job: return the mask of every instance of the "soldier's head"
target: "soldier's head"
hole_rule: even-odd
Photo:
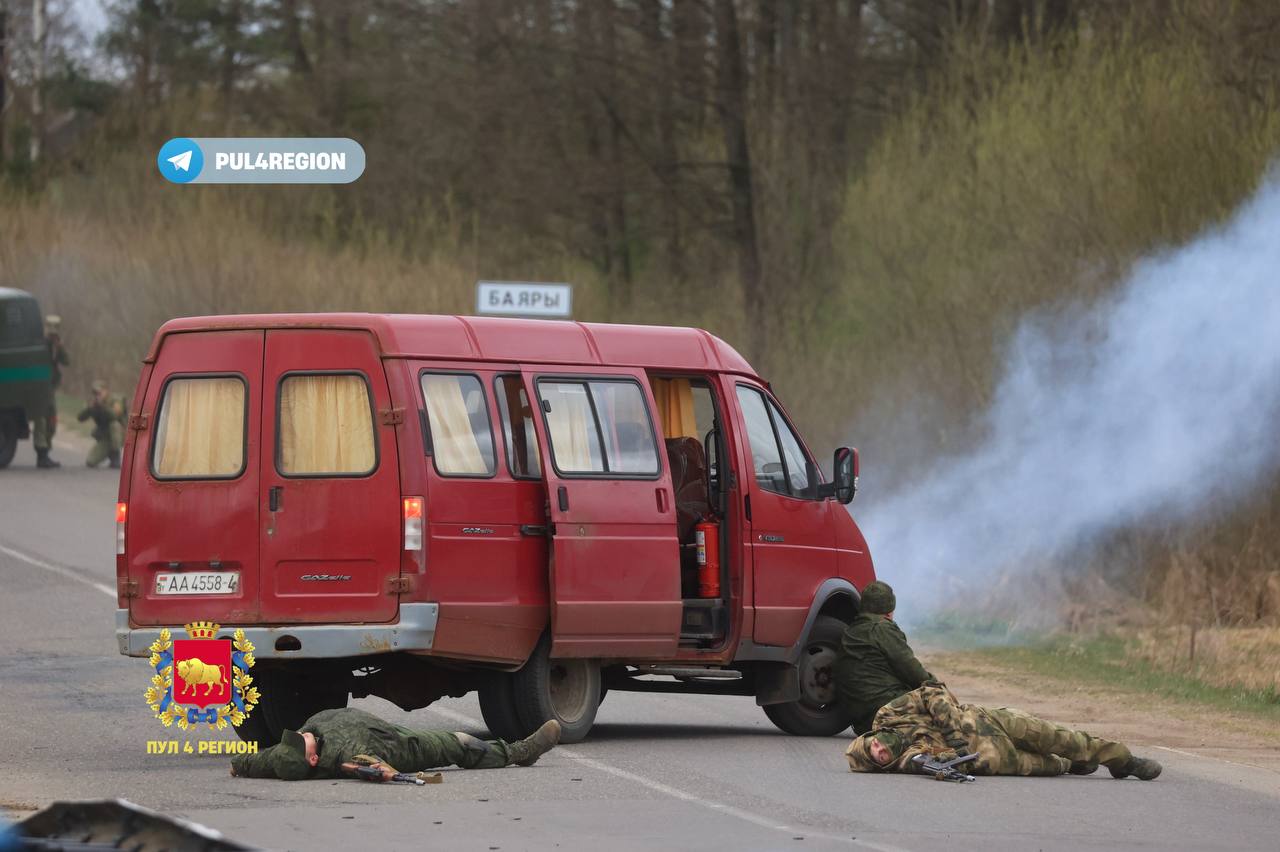
[[[94,398],[101,400],[105,399],[110,391],[107,384],[103,379],[96,379],[91,383],[91,388]]]
[[[888,616],[892,615],[896,608],[896,599],[892,588],[886,583],[877,580],[870,583],[863,589],[860,604],[860,611],[864,613],[879,614]]]
[[[280,744],[272,753],[271,764],[276,776],[284,780],[299,780],[307,778],[311,769],[318,761],[318,753],[314,736],[286,729],[283,731]]]
[[[50,336],[56,336],[60,334],[61,319],[59,315],[51,314],[44,317],[44,325],[46,334]]]
[[[870,732],[854,739],[846,753],[852,771],[869,772],[881,771],[897,760],[905,749],[905,743],[898,733],[883,730]]]

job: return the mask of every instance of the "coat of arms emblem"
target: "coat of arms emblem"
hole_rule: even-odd
[[[215,638],[221,625],[210,622],[194,622],[184,626],[188,639],[173,639],[168,629],[162,629],[159,637],[151,646],[150,664],[155,671],[144,698],[156,716],[167,728],[175,723],[183,730],[203,722],[215,729],[225,729],[228,723],[239,726],[259,701],[260,695],[249,672],[254,663],[253,646],[240,628],[234,632],[234,639]]]

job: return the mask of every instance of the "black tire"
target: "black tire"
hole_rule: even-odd
[[[18,442],[18,429],[11,417],[0,417],[0,469],[6,468],[12,461],[16,453]]]
[[[497,672],[492,674],[478,690],[478,699],[482,716],[491,735],[509,742],[521,739],[533,732],[525,729],[517,713],[512,682],[513,674],[505,672]]]
[[[830,616],[818,616],[802,649],[800,663],[801,698],[797,701],[763,706],[766,716],[780,729],[789,734],[801,736],[834,736],[852,725],[852,715],[841,708],[836,693],[832,667],[846,623]]]
[[[242,741],[256,743],[260,749],[268,748],[279,742],[279,734],[273,739],[262,708],[260,705],[251,710],[239,726],[234,726],[235,731]]]
[[[601,680],[599,664],[594,660],[576,659],[553,660],[549,657],[551,636],[545,632],[525,666],[513,675],[512,680],[516,712],[523,730],[530,733],[546,721],[554,718],[561,724],[561,743],[581,742],[587,735],[594,722],[601,696]]]
[[[303,679],[282,671],[268,671],[255,676],[262,696],[254,714],[260,713],[272,746],[279,741],[284,729],[296,730],[304,724],[309,717],[322,710],[346,707],[349,696],[346,691],[316,689]]]

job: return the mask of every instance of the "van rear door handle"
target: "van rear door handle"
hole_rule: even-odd
[[[521,535],[533,537],[545,537],[548,533],[548,527],[544,525],[523,524],[519,527]]]
[[[282,486],[272,486],[269,490],[269,511],[276,512],[280,510],[282,501],[282,494],[283,490]]]

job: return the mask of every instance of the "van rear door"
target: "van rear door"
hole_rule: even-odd
[[[670,476],[653,423],[654,403],[643,371],[624,368],[541,367],[523,369],[527,395],[543,413],[536,419],[542,464],[554,528],[551,579],[553,657],[671,658],[676,653],[682,616],[679,552]]]
[[[127,575],[137,592],[129,598],[131,620],[138,625],[174,625],[202,619],[233,625],[259,622],[259,420],[262,407],[261,382],[264,333],[255,329],[170,334],[164,339],[140,405],[146,427],[135,441],[129,472]]]
[[[260,607],[263,621],[279,623],[318,622],[388,622],[397,617],[402,525],[398,456],[391,399],[383,366],[372,334],[353,330],[289,329],[266,331],[262,386],[267,397],[261,421],[261,475],[260,479],[261,543]]]

